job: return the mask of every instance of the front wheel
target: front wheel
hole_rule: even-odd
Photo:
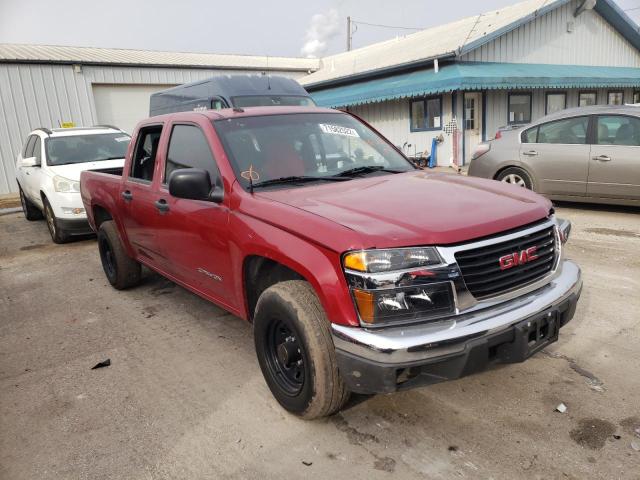
[[[311,419],[330,415],[338,411],[348,401],[349,393],[339,372],[328,320],[312,287],[305,281],[293,280],[275,284],[264,291],[258,301],[254,318],[254,341],[259,363],[266,382],[277,401],[287,410],[305,419]]]
[[[504,170],[497,176],[496,180],[515,185],[532,190],[533,190],[533,183],[531,178],[528,173],[524,170],[520,168],[516,167],[509,167]]]
[[[44,211],[47,224],[49,232],[54,243],[59,244],[65,243],[69,241],[70,237],[65,231],[60,228],[58,220],[53,211],[51,206],[45,197],[44,202]]]

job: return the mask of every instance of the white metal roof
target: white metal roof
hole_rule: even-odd
[[[470,17],[417,32],[412,34],[323,58],[320,63],[320,69],[298,80],[303,85],[311,85],[385,69],[458,54],[466,46],[503,32],[523,19],[540,14],[541,9],[547,10],[566,2],[566,0],[527,0],[520,3],[497,10]]]
[[[318,68],[319,59],[281,57],[201,53],[151,51],[143,50],[37,45],[11,44],[0,44],[0,62],[8,62],[13,61],[20,62],[97,64],[174,67],[253,69],[260,70],[289,70],[312,71]]]

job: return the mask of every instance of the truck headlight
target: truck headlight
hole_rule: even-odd
[[[80,192],[80,185],[79,181],[72,180],[61,176],[55,175],[53,179],[54,188],[56,192],[67,193],[75,193]]]
[[[357,251],[346,254],[342,259],[345,273],[360,320],[363,325],[376,326],[413,322],[446,316],[455,312],[455,304],[452,284],[448,277],[437,274],[437,267],[443,263],[436,249],[432,247],[410,248]]]
[[[435,248],[431,247],[418,247],[416,248],[384,249],[378,250],[364,250],[352,252],[345,255],[343,259],[343,264],[346,269],[364,272],[372,273],[394,271],[433,265],[441,263],[441,260]]]

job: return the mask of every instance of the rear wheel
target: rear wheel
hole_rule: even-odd
[[[311,419],[329,415],[339,410],[349,398],[349,393],[338,370],[335,350],[331,337],[329,322],[312,287],[305,281],[293,280],[275,284],[263,292],[258,301],[254,321],[254,340],[259,363],[267,384],[277,401],[287,410],[306,419]]]
[[[533,190],[533,183],[528,173],[524,170],[520,168],[516,167],[511,167],[504,170],[500,173],[496,179],[503,182],[523,187],[528,189]]]
[[[38,208],[38,207],[31,202],[25,195],[21,187],[20,186],[19,192],[22,209],[25,217],[28,221],[32,221],[39,220],[43,218],[42,212]]]
[[[64,230],[60,228],[58,220],[53,212],[52,208],[46,198],[43,200],[45,217],[46,219],[49,232],[54,243],[59,244],[65,243],[69,241],[70,237]]]
[[[102,223],[98,231],[97,237],[100,256],[104,272],[112,286],[117,289],[125,289],[136,285],[140,282],[141,274],[141,265],[136,261],[128,256],[122,244],[114,221],[110,220]]]

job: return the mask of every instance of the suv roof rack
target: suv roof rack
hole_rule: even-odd
[[[42,131],[48,135],[49,136],[51,135],[52,131],[50,129],[43,127],[38,127],[34,129],[34,131],[38,130]]]
[[[95,125],[91,128],[107,128],[116,130],[121,132],[125,132],[120,128],[112,125],[105,124],[101,124],[99,125]]]

